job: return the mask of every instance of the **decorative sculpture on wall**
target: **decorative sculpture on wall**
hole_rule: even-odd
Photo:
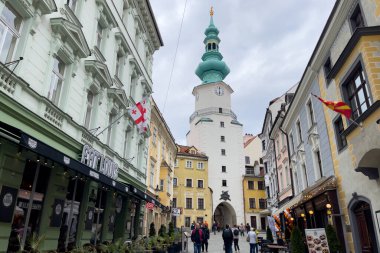
[[[224,201],[228,200],[231,201],[230,196],[228,193],[228,191],[222,191],[222,193],[220,199],[220,200],[224,200]]]

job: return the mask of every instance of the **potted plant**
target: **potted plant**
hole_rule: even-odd
[[[301,231],[300,230],[298,227],[294,227],[291,234],[291,252],[294,253],[304,253],[305,251],[305,247],[304,242]]]
[[[326,228],[326,234],[330,251],[331,252],[333,253],[341,251],[341,246],[339,240],[338,240],[336,232],[333,226],[329,224]]]
[[[149,233],[149,237],[151,237],[156,236],[156,232],[154,223],[152,222],[150,225]]]

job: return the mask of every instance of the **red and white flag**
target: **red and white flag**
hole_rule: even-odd
[[[147,98],[143,98],[142,101],[138,102],[135,106],[128,110],[129,113],[132,118],[137,126],[139,130],[139,133],[144,133],[148,130],[147,111],[148,102]]]
[[[146,205],[146,209],[151,210],[155,209],[154,208],[154,204],[150,202],[147,202]]]

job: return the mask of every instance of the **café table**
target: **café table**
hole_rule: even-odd
[[[284,252],[288,249],[286,248],[288,247],[280,245],[276,244],[268,244],[265,246],[271,250],[271,252]]]

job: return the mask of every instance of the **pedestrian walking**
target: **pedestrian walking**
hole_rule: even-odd
[[[227,223],[223,231],[222,236],[224,243],[224,248],[226,253],[232,253],[233,234],[233,233],[231,229]]]
[[[194,246],[194,253],[200,253],[201,251],[201,247],[203,239],[203,233],[201,229],[200,228],[199,223],[197,223],[195,224],[195,228],[196,229],[192,230],[191,237],[191,241],[193,242]]]
[[[235,224],[233,230],[232,228],[233,234],[233,238],[234,248],[235,252],[240,252],[239,243],[239,236],[240,232],[238,226],[236,225]]]
[[[202,251],[203,253],[205,249],[207,253],[208,251],[208,241],[210,237],[210,232],[208,228],[208,224],[204,224],[203,229],[202,227],[203,236],[202,247]]]
[[[248,222],[245,227],[246,229],[247,234],[249,231],[250,233],[250,226]]]
[[[258,253],[257,249],[256,245],[257,247],[257,236],[255,230],[254,232],[254,228],[251,228],[251,231],[248,232],[247,237],[247,241],[250,245],[250,252],[248,253]]]
[[[239,227],[241,237],[242,236],[244,236],[245,227],[244,226],[242,222],[240,226]]]
[[[191,231],[195,229],[196,225],[195,221],[193,221],[190,228],[191,228]]]
[[[212,230],[214,234],[215,235],[216,235],[217,225],[215,221],[212,226]]]

